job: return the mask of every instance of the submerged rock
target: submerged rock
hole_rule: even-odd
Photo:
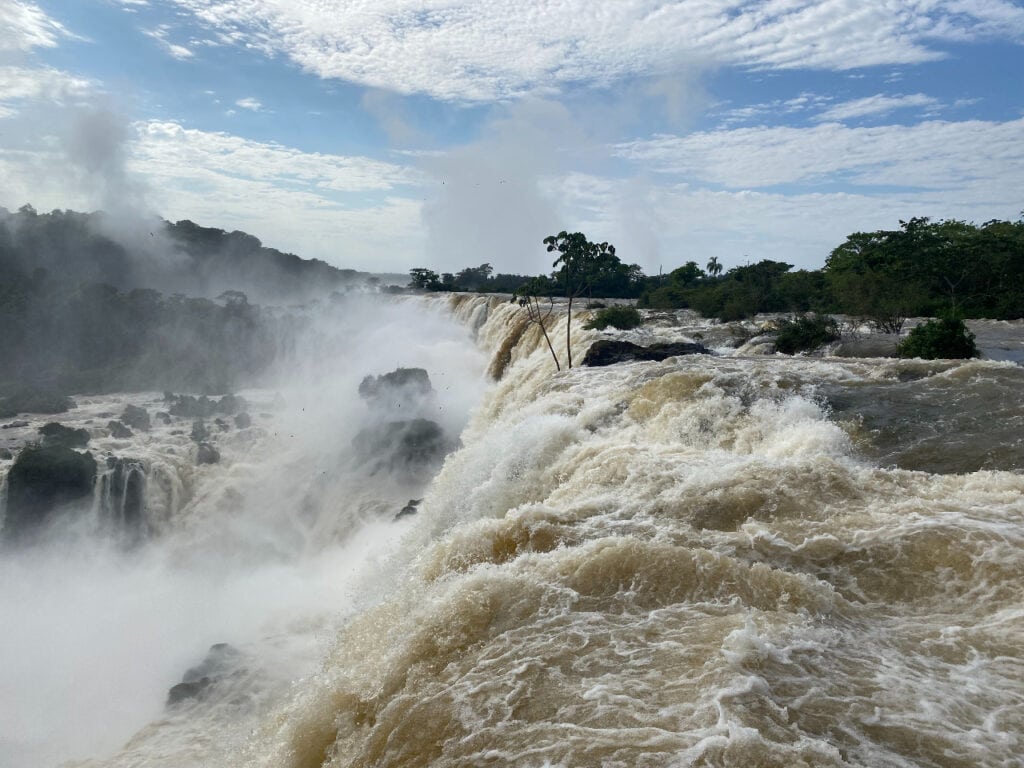
[[[219,643],[210,647],[206,656],[200,664],[187,670],[183,676],[182,681],[169,689],[166,706],[170,707],[187,700],[202,700],[216,684],[238,668],[241,660],[241,653],[234,647],[226,643]]]
[[[645,347],[627,341],[609,340],[599,340],[590,347],[584,357],[582,365],[593,367],[606,366],[629,361],[662,361],[670,357],[695,354],[710,354],[709,350],[701,344],[685,342],[653,344]]]
[[[20,420],[22,421],[14,421],[9,423],[2,426],[2,429],[10,429],[27,427],[30,423],[27,421]]]
[[[4,447],[0,447],[0,460],[9,460],[13,458],[13,455],[10,450]]]
[[[107,427],[112,437],[119,439],[126,439],[133,436],[133,432],[120,422],[112,420],[108,422]]]
[[[853,339],[841,342],[833,349],[832,354],[837,357],[852,358],[898,357],[898,347],[900,340],[899,334],[877,334],[860,339]]]
[[[219,452],[212,444],[205,442],[200,442],[197,450],[196,461],[196,465],[213,464],[219,463],[221,457]]]
[[[236,428],[243,429],[250,427],[252,423],[250,415],[246,412],[235,414],[234,421]]]
[[[418,513],[418,508],[423,499],[410,499],[406,505],[396,514],[395,519],[399,519],[403,517],[412,515]]]
[[[371,465],[371,475],[383,470],[401,475],[415,475],[440,466],[445,456],[457,447],[457,443],[449,438],[437,422],[425,419],[412,419],[388,422],[361,430],[353,440],[353,445],[362,461]]]
[[[204,422],[200,419],[193,422],[192,429],[190,435],[192,440],[198,443],[205,441],[209,436],[209,432],[206,427]]]
[[[433,398],[435,393],[426,370],[419,368],[399,368],[391,372],[377,376],[365,376],[358,388],[358,393],[371,407],[384,410],[401,410],[412,415]]]
[[[20,452],[8,476],[8,489],[7,508],[3,531],[4,537],[9,540],[21,539],[40,530],[58,508],[80,502],[91,497],[96,473],[96,462],[90,453],[79,453],[65,446],[27,447]]]
[[[125,408],[120,418],[120,421],[132,428],[148,432],[151,428],[151,420],[148,411],[141,407],[129,404]]]

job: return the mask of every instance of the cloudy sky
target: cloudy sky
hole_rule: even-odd
[[[536,273],[551,268],[541,239],[564,228],[613,242],[625,261],[638,263],[650,274],[715,256],[727,267],[768,257],[815,269],[850,231],[892,228],[911,215],[971,220],[1018,219],[1024,208],[1024,4],[1018,0],[244,0],[0,0],[0,205],[139,213],[252,232],[271,246],[347,267],[398,272],[422,265],[446,271],[490,261],[498,271]]]

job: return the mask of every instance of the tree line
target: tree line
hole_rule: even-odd
[[[702,267],[692,259],[665,275],[646,276],[638,265],[622,263],[612,245],[591,243],[582,233],[563,233],[544,239],[544,246],[575,241],[574,248],[598,247],[571,267],[575,277],[567,282],[565,261],[554,263],[555,271],[539,276],[494,274],[490,263],[443,275],[423,267],[410,270],[410,288],[432,291],[478,291],[541,297],[631,298],[642,307],[665,309],[689,308],[724,321],[747,318],[762,312],[820,313],[845,314],[866,318],[882,330],[898,332],[907,316],[953,316],[967,318],[1017,319],[1024,316],[1024,218],[1015,222],[994,220],[978,225],[961,221],[918,218],[900,222],[898,229],[854,233],[830,252],[821,270],[793,270],[793,266],[782,261],[763,260],[725,270],[714,256]]]

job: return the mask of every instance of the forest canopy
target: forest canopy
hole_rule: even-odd
[[[785,262],[764,260],[724,270],[716,257],[709,258],[704,268],[691,259],[664,275],[646,276],[636,264],[624,264],[613,250],[594,262],[594,274],[582,275],[582,294],[590,298],[634,298],[641,307],[664,309],[691,308],[705,316],[734,321],[764,312],[839,313],[864,318],[883,330],[897,333],[908,316],[950,316],[969,318],[1015,319],[1024,317],[1024,218],[1015,222],[994,220],[977,225],[961,221],[917,218],[900,222],[899,229],[853,233],[829,253],[821,270],[795,270]],[[537,296],[580,296],[580,284],[567,287],[559,270],[546,275],[493,275],[489,263],[454,274],[440,275],[426,268],[412,269],[410,287],[425,290],[525,293]]]

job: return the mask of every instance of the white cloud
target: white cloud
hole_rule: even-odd
[[[978,121],[949,122],[933,121],[911,126],[888,126],[853,128],[834,123],[807,128],[780,127],[727,130],[691,134],[687,136],[661,136],[648,140],[620,144],[616,150],[620,156],[637,162],[657,173],[674,173],[688,179],[714,184],[733,190],[798,184],[843,183],[861,187],[884,186],[954,189],[978,181],[990,190],[991,199],[1004,203],[1019,198],[1019,189],[1024,187],[1024,119],[1001,123]]]
[[[186,60],[191,58],[195,55],[191,50],[179,44],[171,43],[168,38],[172,29],[167,25],[160,25],[155,28],[142,30],[145,35],[158,41],[163,48],[174,58],[181,60]]]
[[[932,108],[939,106],[939,100],[921,93],[907,95],[889,96],[881,94],[840,103],[817,115],[814,119],[819,122],[830,121],[843,121],[851,118],[875,115],[885,115],[896,110],[921,107]]]
[[[38,101],[61,106],[75,103],[85,99],[97,88],[94,82],[56,69],[43,67],[30,67],[4,66],[0,69],[0,117],[16,115],[21,105],[26,102]]]
[[[260,100],[250,97],[240,99],[235,102],[236,106],[255,112],[261,111],[262,107]]]
[[[35,4],[16,0],[0,0],[0,52],[25,52],[37,47],[56,47],[59,37],[68,36],[67,30],[60,24],[51,18]]]
[[[944,57],[936,42],[1000,38],[1024,43],[1024,9],[1004,0],[909,0],[897,4],[887,0],[676,0],[593,0],[587,3],[559,0],[529,6],[495,0],[292,0],[175,0],[226,42],[257,48],[269,55],[283,54],[315,74],[405,93],[418,92],[449,100],[485,100],[531,93],[546,94],[574,82],[604,84],[634,76],[662,75],[692,62],[771,68],[811,68],[847,70],[868,66],[912,64]]]

